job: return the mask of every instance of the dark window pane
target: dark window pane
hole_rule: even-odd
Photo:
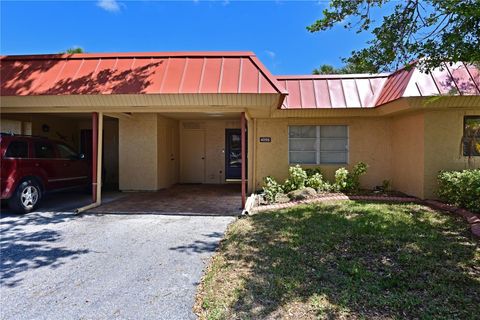
[[[35,142],[35,157],[38,158],[55,158],[55,153],[53,147],[50,143],[40,142]]]
[[[12,158],[27,158],[28,156],[28,144],[27,142],[19,141],[12,141],[9,145],[7,150],[5,154],[5,157]]]
[[[62,144],[59,144],[58,147],[60,158],[65,159],[74,159],[78,157],[76,153],[77,152],[75,152],[67,146]]]
[[[241,165],[241,151],[235,150],[231,150],[229,156],[229,161],[228,165],[231,167],[240,167]]]
[[[464,121],[464,126],[463,149],[463,156],[480,156],[480,116],[465,116]]]
[[[241,138],[240,134],[232,134],[230,137],[230,148],[236,150],[241,150]]]

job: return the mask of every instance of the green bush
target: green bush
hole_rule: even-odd
[[[342,168],[337,169],[335,173],[335,181],[333,185],[333,190],[339,192],[347,189],[348,183],[349,172],[346,168],[342,167]]]
[[[295,190],[300,190],[306,187],[312,188],[318,192],[326,192],[333,191],[337,192],[344,191],[354,191],[359,189],[359,177],[367,172],[368,165],[362,162],[358,162],[354,167],[351,173],[345,168],[339,168],[335,173],[335,182],[332,184],[324,180],[319,168],[310,168],[305,170],[299,165],[289,167],[289,175],[282,186],[271,177],[270,176],[264,177],[264,183],[263,190],[265,200],[271,203],[276,201],[276,198],[279,193],[288,193]]]
[[[314,176],[316,174],[321,174],[319,175],[323,176],[320,168],[309,168],[305,169],[305,170],[308,178],[309,177]]]
[[[271,203],[275,202],[277,195],[278,194],[283,192],[282,186],[274,180],[275,179],[269,176],[268,176],[263,179],[264,185],[263,187],[264,197],[267,202]]]
[[[316,173],[308,177],[305,183],[305,186],[308,187],[315,189],[317,191],[327,191],[326,188],[326,182],[323,181],[323,178],[321,174],[320,173]]]
[[[305,188],[305,183],[307,179],[307,175],[306,171],[302,169],[299,165],[295,165],[297,166],[291,166],[289,169],[289,176],[287,180],[285,182],[283,186],[283,190],[287,193],[294,190],[297,190]]]
[[[480,169],[469,169],[471,170],[455,171],[441,171],[437,177],[439,185],[438,192],[438,196],[444,201],[457,206],[460,206],[475,212],[480,212]]]
[[[351,174],[348,175],[347,188],[348,191],[358,191],[360,187],[360,182],[359,180],[362,175],[366,174],[368,167],[367,163],[362,162],[358,162],[354,167]]]
[[[338,169],[335,173],[335,181],[333,186],[333,190],[337,191],[358,191],[360,187],[360,176],[364,175],[367,171],[368,165],[362,162],[358,162],[354,167],[351,173],[344,167]]]

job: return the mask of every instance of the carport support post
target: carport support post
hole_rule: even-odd
[[[101,204],[101,198],[102,164],[102,153],[103,131],[103,114],[101,113],[93,112],[92,115],[92,178],[92,197],[93,203],[97,204]]]
[[[75,211],[77,214],[91,209],[97,207],[101,204],[101,192],[102,170],[103,126],[103,113],[92,112],[92,117],[92,197],[93,203],[77,209]]]
[[[241,169],[241,188],[242,206],[242,210],[245,206],[246,198],[246,143],[246,125],[245,112],[242,112],[241,115]]]

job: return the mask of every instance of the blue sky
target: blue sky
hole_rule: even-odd
[[[0,52],[5,55],[13,54],[56,53],[78,45],[88,52],[190,51],[254,51],[264,64],[275,74],[308,74],[316,67],[324,63],[341,66],[341,57],[348,56],[351,51],[365,46],[367,35],[359,35],[352,31],[347,31],[340,25],[329,31],[312,34],[304,28],[320,17],[327,1],[304,2],[290,1],[239,2],[235,1],[185,1],[179,2],[102,0],[100,1],[36,1],[32,2],[20,1],[1,1],[1,31]]]

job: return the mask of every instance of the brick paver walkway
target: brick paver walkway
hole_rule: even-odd
[[[107,204],[102,205],[89,211],[92,213],[111,213],[122,214],[126,213],[147,214],[171,214],[194,215],[237,215],[241,214],[241,192],[240,185],[234,184],[226,184],[222,185],[176,185],[170,188],[154,192],[139,192],[125,193],[126,196]]]

